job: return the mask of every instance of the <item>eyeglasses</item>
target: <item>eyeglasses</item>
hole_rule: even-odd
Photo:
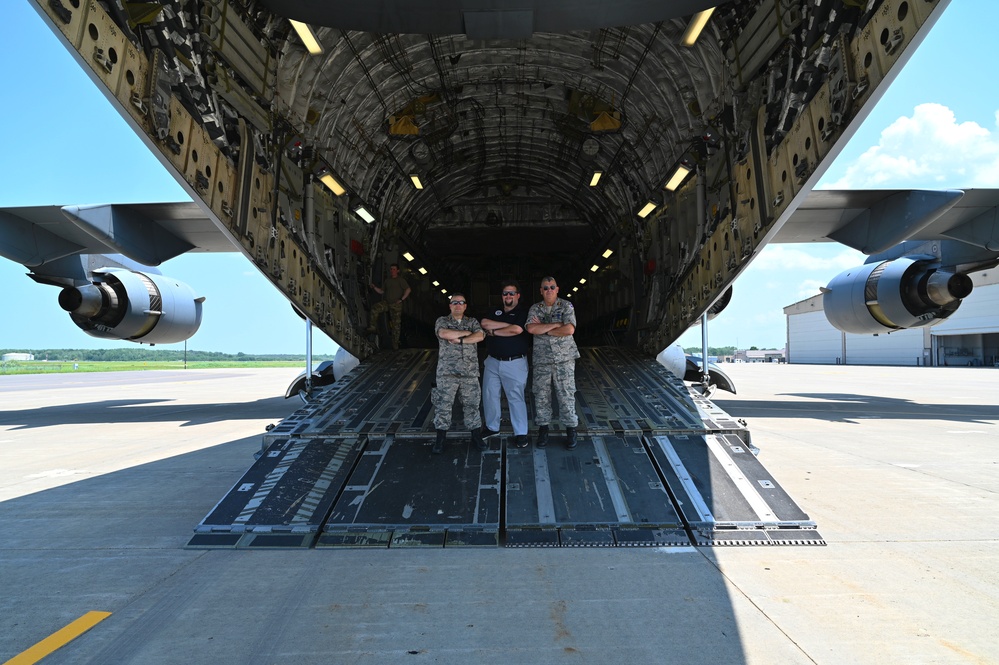
[[[452,300],[449,304],[453,306],[456,305],[464,305],[467,303],[463,300]]]
[[[542,285],[541,290],[546,291],[553,291],[558,289],[559,288],[555,285],[551,285],[553,286],[543,286]]]
[[[518,295],[518,292],[510,291],[503,291],[502,294],[504,296],[513,296]]]

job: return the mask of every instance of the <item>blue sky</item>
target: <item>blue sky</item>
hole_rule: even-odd
[[[0,73],[5,102],[0,109],[0,206],[188,200],[184,192],[101,95],[27,2],[16,0],[0,9],[0,56],[6,64]],[[999,3],[982,0],[953,1],[825,176],[820,186],[845,188],[952,187],[999,187],[999,94],[993,81],[999,60],[994,47],[994,26],[999,25]],[[206,297],[204,321],[198,333],[188,341],[188,349],[252,353],[301,353],[304,349],[304,325],[277,290],[241,254],[183,256],[166,263],[165,270]],[[769,245],[737,281],[733,301],[709,326],[710,345],[782,347],[786,337],[782,307],[811,296],[839,272],[864,262],[861,254],[832,243],[817,245]],[[0,348],[105,348],[132,344],[93,339],[77,329],[56,303],[58,290],[32,283],[23,267],[0,258],[0,310],[6,314],[0,328]],[[333,353],[337,346],[318,330],[314,337],[315,353]],[[684,346],[700,345],[700,330],[696,327],[680,338]]]

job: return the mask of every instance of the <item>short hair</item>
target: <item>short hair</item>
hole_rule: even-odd
[[[448,298],[449,302],[455,298],[456,297],[460,296],[467,301],[468,300],[464,293],[456,291],[449,295]]]
[[[397,263],[391,263],[389,266],[389,268],[395,267],[395,268],[399,269],[399,264]]]
[[[542,278],[540,283],[543,284],[546,282],[555,282],[557,285],[557,280],[552,276],[546,276]]]
[[[519,293],[521,289],[518,281],[514,279],[509,279],[501,282],[500,286],[502,291],[505,287],[509,286],[512,287]]]

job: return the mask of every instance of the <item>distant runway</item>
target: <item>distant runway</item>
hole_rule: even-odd
[[[908,368],[763,365],[726,365],[740,394],[716,393],[717,404],[747,421],[766,466],[818,525],[827,547],[628,549],[420,549],[241,551],[182,549],[196,525],[250,465],[264,429],[299,406],[281,396],[297,369],[200,370],[0,377],[0,590],[0,663],[8,660],[84,616],[98,616],[92,628],[50,655],[44,663],[791,663],[995,663],[999,644],[994,625],[999,612],[999,446],[999,370],[983,368]]]
[[[104,372],[67,372],[63,373],[10,375],[0,374],[0,394],[39,391],[82,391],[83,399],[92,399],[92,393],[88,395],[87,391],[102,390],[106,387],[123,387],[180,385],[206,381],[229,381],[246,376],[246,370],[238,369],[222,369],[200,370],[191,369],[187,370],[167,370]],[[294,368],[266,368],[259,371],[275,372],[276,376],[287,377],[289,382],[303,370]],[[0,403],[0,408],[5,407],[5,403]]]
[[[60,372],[33,374],[0,374],[0,392],[20,391],[38,389],[92,388],[96,386],[129,384],[133,385],[166,383],[228,378],[239,375],[242,370],[235,370],[235,374],[229,369],[210,370],[213,374],[206,376],[202,370],[169,370],[110,372]],[[213,376],[216,371],[219,375]]]

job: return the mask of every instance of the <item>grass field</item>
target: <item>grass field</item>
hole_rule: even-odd
[[[55,373],[163,370],[176,370],[185,368],[184,361],[120,361],[116,362],[60,361],[35,361],[9,361],[0,363],[0,375]],[[304,367],[304,361],[189,361],[186,365],[187,369],[242,368],[279,367]]]

